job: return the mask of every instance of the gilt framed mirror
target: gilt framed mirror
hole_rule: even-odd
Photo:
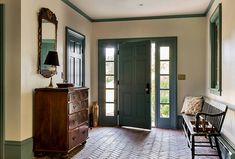
[[[56,51],[57,45],[57,31],[58,23],[56,15],[50,10],[47,8],[41,8],[39,13],[38,16],[38,20],[39,24],[38,29],[38,73],[47,78],[51,77],[52,75],[56,74],[56,70],[52,71],[50,70],[50,66],[44,64],[46,58],[49,51]]]

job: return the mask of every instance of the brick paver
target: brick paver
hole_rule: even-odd
[[[109,127],[101,127],[95,128],[89,131],[89,137],[86,144],[78,150],[72,153],[71,159],[191,159],[191,152],[187,145],[185,136],[182,131],[178,130],[164,129],[152,128],[152,131],[136,130],[123,128]],[[55,155],[51,155],[40,158],[36,159],[59,159]],[[214,151],[210,148],[197,149],[196,152],[200,151],[202,152],[209,151],[214,154]],[[219,159],[216,157],[196,157],[196,159]]]
[[[178,130],[174,130],[153,128],[151,131],[144,131],[129,129],[121,128],[117,128],[104,127],[100,128],[96,128],[91,130],[89,134],[89,138],[86,144],[83,149],[71,159],[191,159],[191,152],[186,143],[186,139],[182,131]],[[200,159],[208,159],[212,158],[214,159],[217,157],[200,157]],[[210,149],[206,151],[211,151]]]

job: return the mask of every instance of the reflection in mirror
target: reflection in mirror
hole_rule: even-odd
[[[55,31],[55,25],[52,23],[48,22],[48,21],[43,19],[42,22],[42,36],[41,53],[41,71],[43,74],[47,72],[48,71],[50,66],[49,65],[45,65],[44,63],[46,58],[49,51],[55,51],[56,49],[55,50],[56,44],[55,33],[54,29]]]
[[[45,65],[44,63],[46,58],[49,51],[56,51],[57,41],[57,20],[55,14],[48,9],[46,8],[41,8],[38,19],[39,21],[38,39],[39,44],[38,63],[38,72],[44,76],[44,77],[48,78],[55,74],[56,73],[56,69],[55,71],[51,71],[49,65]]]

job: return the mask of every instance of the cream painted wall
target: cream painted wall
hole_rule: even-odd
[[[5,88],[6,92],[6,119],[5,124],[6,126],[5,139],[19,141],[32,137],[32,127],[33,91],[35,88],[48,86],[49,82],[49,79],[44,78],[39,74],[37,74],[37,66],[38,44],[37,36],[38,34],[38,26],[37,15],[41,7],[45,7],[50,9],[56,14],[58,21],[58,39],[57,48],[59,56],[60,65],[58,68],[58,74],[53,77],[54,84],[57,82],[62,82],[61,76],[61,72],[63,72],[65,47],[65,26],[68,26],[81,33],[86,36],[85,61],[86,72],[85,76],[86,80],[85,86],[90,87],[90,49],[92,29],[92,24],[86,19],[61,1],[57,0],[15,0],[2,0],[6,7],[6,47],[6,84]]]
[[[57,17],[58,21],[58,38],[57,49],[59,56],[60,67],[58,67],[58,74],[53,77],[54,83],[58,82],[62,82],[61,76],[61,72],[63,71],[65,51],[65,27],[68,26],[81,33],[86,36],[86,41],[85,70],[86,74],[85,75],[86,81],[85,85],[90,88],[90,45],[92,29],[92,24],[87,20],[61,1],[55,0],[42,0],[38,1],[32,0],[22,0],[21,7],[21,46],[21,139],[32,137],[32,102],[33,96],[32,92],[34,88],[47,86],[49,83],[49,79],[44,78],[40,75],[36,73],[37,67],[37,51],[38,47],[37,42],[37,27],[38,29],[37,14],[41,7],[45,7],[49,9],[54,12]]]
[[[223,128],[222,130],[225,135],[235,144],[235,127],[234,123],[235,119],[235,83],[234,85],[235,77],[235,65],[234,61],[235,57],[235,20],[234,22],[235,9],[234,11],[235,1],[233,0],[216,0],[213,5],[207,16],[207,65],[206,74],[207,74],[205,91],[207,96],[209,97],[228,104],[231,108],[232,109],[229,109],[224,122]],[[210,52],[209,29],[209,19],[215,9],[220,2],[222,2],[222,96],[217,96],[213,94],[211,94],[209,89],[210,87]]]
[[[185,95],[196,95],[205,94],[210,97],[230,104],[235,106],[235,99],[233,95],[235,91],[235,86],[233,83],[235,76],[235,66],[233,62],[235,49],[235,22],[231,16],[235,12],[233,8],[235,2],[232,0],[222,0],[223,6],[223,75],[222,96],[220,97],[210,94],[209,89],[209,69],[210,71],[208,21],[209,17],[219,1],[215,2],[206,18],[191,18],[175,19],[116,22],[91,23],[70,8],[62,2],[57,0],[43,0],[39,1],[31,0],[19,0],[15,1],[1,0],[6,6],[6,30],[5,34],[6,44],[6,75],[5,79],[6,105],[5,111],[6,119],[5,123],[6,127],[6,140],[13,140],[20,141],[32,137],[32,115],[33,101],[32,92],[34,88],[47,86],[50,80],[44,78],[36,72],[37,68],[37,29],[38,25],[37,18],[37,13],[41,7],[48,7],[55,13],[58,19],[58,45],[57,49],[59,53],[60,67],[58,67],[58,75],[54,76],[54,83],[62,81],[60,75],[63,70],[63,61],[65,49],[65,26],[68,26],[80,32],[86,36],[86,86],[91,87],[91,100],[97,100],[98,94],[98,72],[97,68],[98,64],[97,40],[108,38],[125,38],[148,37],[155,37],[178,36],[178,74],[186,74],[186,81],[178,81],[178,113],[182,106],[183,99]],[[232,123],[235,119],[235,111],[229,110],[224,125],[223,132],[234,142],[235,127]]]
[[[20,99],[21,89],[20,85],[21,81],[21,60],[20,62],[21,54],[20,50],[21,46],[21,27],[20,23],[21,18],[20,16],[21,10],[20,6],[21,0],[14,1],[10,0],[0,0],[0,4],[1,3],[5,4],[5,15],[9,18],[5,18],[5,74],[5,129],[6,139],[16,140],[20,140],[20,131],[21,122],[20,105],[21,97]]]
[[[190,18],[151,20],[128,21],[120,22],[102,22],[93,24],[92,59],[91,68],[92,66],[92,76],[91,87],[93,91],[91,93],[92,101],[97,100],[98,98],[98,59],[97,40],[100,39],[130,38],[149,37],[157,37],[178,36],[178,74],[186,74],[186,81],[178,81],[178,114],[182,107],[183,98],[187,95],[203,95],[205,86],[205,71],[206,63],[205,57],[206,51],[206,18],[202,17],[203,18]]]

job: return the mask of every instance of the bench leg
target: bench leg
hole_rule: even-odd
[[[191,148],[192,159],[196,158],[195,157],[195,138],[194,137],[196,136],[192,135]]]
[[[190,139],[190,133],[188,129],[187,130],[187,138]],[[188,141],[188,146],[190,149],[190,143]]]
[[[212,136],[208,136],[209,142],[212,149],[213,147],[212,138],[211,140]]]
[[[221,152],[219,146],[218,140],[216,136],[214,137],[215,141],[217,150],[219,158],[222,159]]]

